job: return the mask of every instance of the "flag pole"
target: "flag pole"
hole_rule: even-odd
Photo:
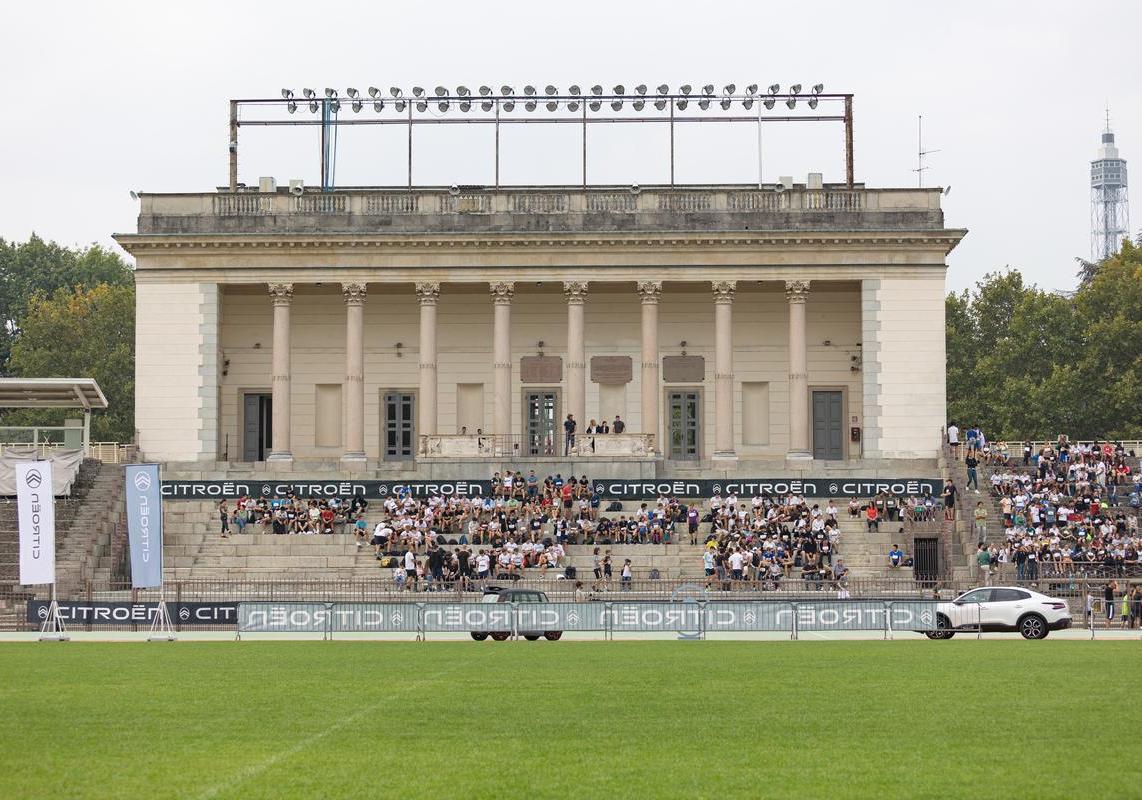
[[[51,584],[51,596],[48,612],[41,627],[40,641],[69,641],[70,637],[67,633],[63,618],[60,613],[56,595],[56,583],[54,579]]]

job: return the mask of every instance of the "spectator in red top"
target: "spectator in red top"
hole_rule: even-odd
[[[563,508],[562,514],[570,520],[573,516],[573,510],[575,486],[575,479],[571,478],[561,487],[561,497]]]
[[[879,531],[878,514],[875,504],[870,502],[866,509],[867,527],[869,532],[875,531]]]

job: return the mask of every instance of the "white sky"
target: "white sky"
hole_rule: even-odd
[[[924,184],[954,187],[944,201],[947,225],[971,230],[950,258],[949,289],[964,288],[987,272],[1010,264],[1047,289],[1072,287],[1076,256],[1089,256],[1089,160],[1095,157],[1107,103],[1121,154],[1142,170],[1142,92],[1137,44],[1142,2],[805,2],[688,3],[300,2],[40,2],[6,4],[0,17],[0,86],[5,101],[0,132],[0,237],[23,241],[32,231],[64,243],[111,242],[110,233],[133,230],[137,206],[128,191],[208,191],[226,182],[228,98],[278,95],[281,87],[449,86],[648,84],[825,84],[827,91],[855,93],[856,179],[872,187],[916,186],[916,115],[923,114],[928,163]],[[751,126],[692,126],[678,134],[678,182],[756,181],[756,138]],[[665,138],[658,126],[595,126],[591,142],[591,182],[649,183],[666,181]],[[490,183],[490,127],[418,127],[415,175],[417,183]],[[502,179],[508,182],[578,181],[579,141],[575,126],[519,126],[504,133]],[[843,180],[841,125],[766,126],[765,179],[823,171],[827,182]],[[273,136],[249,127],[242,129],[241,180],[252,185],[263,174],[319,181],[314,129],[276,129]],[[405,150],[397,128],[372,128],[346,133],[339,144],[338,185],[403,181]]]

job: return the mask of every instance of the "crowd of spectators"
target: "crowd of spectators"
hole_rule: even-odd
[[[978,498],[971,512],[978,545],[977,560],[984,577],[999,571],[1020,580],[1080,574],[1121,576],[1137,572],[1142,541],[1139,535],[1139,508],[1142,504],[1142,479],[1135,454],[1121,444],[1071,443],[1061,436],[1055,444],[1037,447],[1024,443],[1021,454],[994,465],[987,480],[991,502]],[[997,523],[1003,531],[1002,541],[989,541],[988,531],[992,515],[989,504],[998,509]],[[972,473],[981,445],[972,446],[970,438],[964,461]],[[969,473],[968,489],[978,493],[978,477]]]
[[[779,496],[757,495],[747,501],[731,494],[711,498],[709,518],[711,529],[705,540],[703,563],[707,587],[729,589],[745,586],[761,589],[778,589],[786,579],[801,579],[818,588],[844,586],[849,570],[836,552],[840,532],[837,505],[831,499],[823,509],[817,502],[811,505],[804,497],[794,494]],[[697,528],[695,524],[689,531],[691,542],[695,541]]]

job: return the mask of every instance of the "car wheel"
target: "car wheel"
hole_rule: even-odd
[[[1048,628],[1045,619],[1037,614],[1029,614],[1021,619],[1019,625],[1019,631],[1023,638],[1028,639],[1044,639],[1048,634]]]
[[[527,641],[536,641],[541,637],[537,634],[525,634],[524,637]]]
[[[560,639],[562,635],[562,631],[548,631],[544,633],[544,638],[550,641],[556,641]]]
[[[930,640],[947,640],[952,638],[956,634],[950,628],[950,620],[945,616],[941,614],[937,616],[937,630],[933,631],[926,631],[925,634]]]
[[[483,641],[487,639],[488,635],[486,632],[471,632],[471,636],[474,640],[479,641]]]
[[[492,632],[490,635],[494,641],[503,641],[507,640],[510,636],[510,632]]]

